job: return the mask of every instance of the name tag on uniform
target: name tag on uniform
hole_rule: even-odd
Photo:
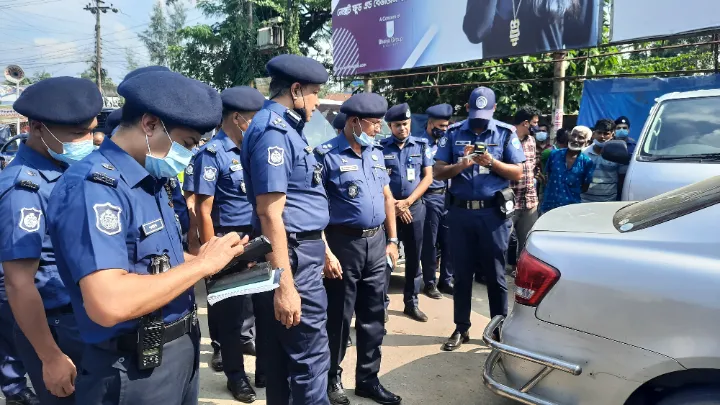
[[[356,165],[349,165],[345,166],[340,166],[340,171],[343,172],[356,171],[358,170],[358,166]]]
[[[411,157],[421,157],[421,154],[410,154],[412,155],[408,155]]]
[[[230,170],[233,172],[240,170],[242,170],[242,165],[240,164],[237,164],[230,166]]]
[[[469,141],[456,141],[455,144],[456,146],[461,145],[469,145],[472,143]]]
[[[379,169],[386,170],[386,167],[384,166],[378,165],[374,165],[373,168]]]
[[[413,182],[411,181],[415,181],[415,175],[416,177],[415,168],[413,167],[408,167],[407,170],[406,175],[407,173],[407,180]]]
[[[396,158],[395,157],[395,155],[384,155],[384,159],[388,160]]]
[[[160,218],[153,221],[146,223],[142,225],[142,229],[143,233],[146,237],[163,229],[164,225],[162,219],[161,220]]]
[[[490,174],[490,169],[486,167],[480,166],[478,166],[478,174],[484,175],[485,174]]]

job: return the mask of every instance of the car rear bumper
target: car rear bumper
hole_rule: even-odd
[[[516,304],[507,319],[495,317],[484,331],[483,339],[493,349],[485,364],[483,378],[486,386],[496,394],[525,404],[538,405],[615,405],[624,403],[633,392],[644,383],[660,375],[684,369],[676,361],[663,355],[619,342],[539,320],[535,316],[535,308]],[[498,342],[492,338],[492,331],[501,328],[501,338]],[[504,375],[497,375],[501,368]]]

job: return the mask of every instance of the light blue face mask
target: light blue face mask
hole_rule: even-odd
[[[359,136],[355,134],[354,127],[353,130],[353,135],[357,143],[363,147],[365,147],[369,146],[373,144],[373,140],[363,131],[361,132]]]
[[[541,131],[542,132],[537,132],[535,135],[537,141],[542,142],[546,141],[548,136],[547,132]]]
[[[602,142],[596,139],[593,140],[594,145],[598,147],[603,148],[605,144],[605,142]]]
[[[629,135],[629,131],[625,129],[618,129],[620,130],[616,130],[616,137],[622,139],[627,138]]]
[[[178,143],[172,140],[163,123],[161,121],[164,131],[172,143],[170,150],[164,158],[157,158],[151,154],[148,138],[146,134],[146,141],[148,148],[148,153],[145,160],[145,168],[155,179],[176,177],[179,173],[183,172],[190,162],[193,155],[191,151],[187,149]]]
[[[61,143],[63,147],[63,153],[58,153],[49,148],[42,137],[41,139],[47,148],[49,154],[54,159],[68,164],[69,165],[81,160],[88,155],[94,150],[94,145],[92,139],[76,142],[61,142],[43,123],[43,126],[57,142]]]

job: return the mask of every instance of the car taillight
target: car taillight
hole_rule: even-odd
[[[524,251],[523,251],[517,265],[517,272],[515,280],[515,302],[519,304],[536,307],[540,302],[560,278],[559,271]]]

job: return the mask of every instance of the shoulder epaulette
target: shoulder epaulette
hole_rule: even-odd
[[[39,173],[34,169],[24,166],[20,170],[16,179],[15,184],[20,187],[34,191],[38,191],[40,187],[39,182]]]
[[[211,143],[204,149],[208,152],[214,155],[215,154],[217,153],[216,145],[215,143]]]
[[[448,131],[456,129],[462,126],[465,121],[465,120],[461,121],[460,121],[453,124],[448,127]]]
[[[384,149],[384,144],[383,146],[382,141],[376,141],[375,143],[374,141],[373,147],[380,150]]]
[[[269,127],[284,133],[287,132],[288,128],[288,123],[286,123],[284,119],[277,114],[273,112],[272,112],[269,119],[268,126]]]
[[[515,126],[505,123],[501,121],[495,121],[495,125],[498,127],[504,128],[510,130],[511,132],[515,132],[516,130]]]
[[[428,139],[423,137],[417,136],[415,136],[414,139],[419,143],[428,144]]]
[[[91,181],[108,186],[115,188],[117,187],[119,180],[119,174],[115,167],[108,163],[96,163],[89,172],[86,178]]]

